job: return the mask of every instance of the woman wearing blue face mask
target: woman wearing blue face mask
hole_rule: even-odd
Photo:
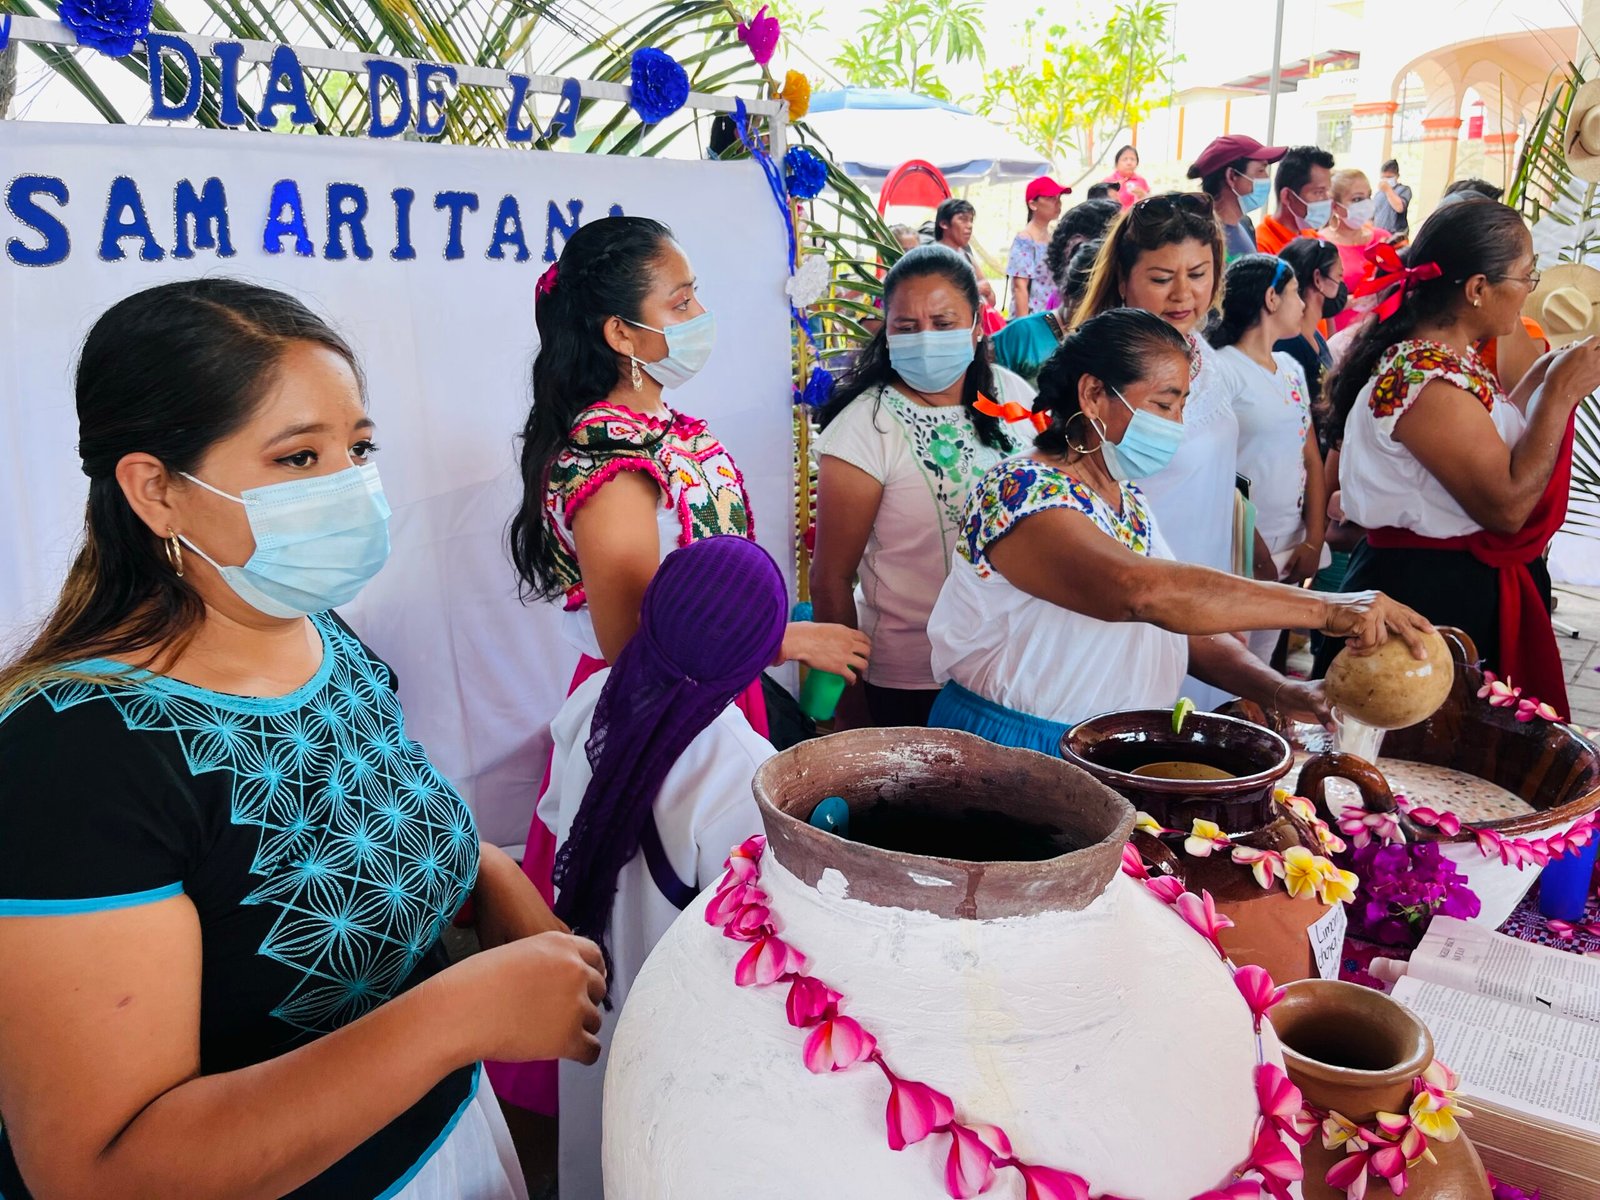
[[[668,401],[710,360],[715,316],[700,302],[694,268],[666,225],[643,216],[618,216],[587,222],[567,240],[557,263],[538,282],[534,308],[540,347],[532,369],[533,402],[522,437],[523,499],[509,527],[512,557],[524,596],[564,604],[568,639],[581,654],[571,690],[613,662],[636,631],[644,593],[664,557],[676,548],[716,535],[753,536],[753,519],[742,475],[728,450],[703,421],[675,409]],[[779,657],[853,679],[868,660],[870,643],[856,630],[816,621],[790,624]],[[556,1108],[554,1064],[493,1066],[491,1072],[501,1097],[525,1110],[551,1116]],[[522,867],[548,900],[556,840],[534,814]],[[768,731],[759,679],[737,701],[758,734]]]
[[[1162,469],[1183,439],[1182,415],[1189,389],[1187,342],[1167,322],[1147,312],[1120,308],[1091,319],[1071,334],[1042,372],[1034,411],[1041,428],[1032,452],[993,467],[969,497],[959,555],[928,623],[934,673],[945,682],[929,724],[971,731],[996,742],[1056,754],[1062,734],[1074,723],[1109,710],[1172,706],[1187,672],[1294,718],[1328,720],[1319,686],[1286,679],[1249,654],[1232,630],[1296,626],[1345,631],[1361,646],[1372,647],[1394,632],[1421,654],[1422,618],[1377,593],[1328,597],[1174,561],[1136,482]]]
[[[478,840],[471,812],[407,734],[392,674],[332,613],[385,564],[388,520],[359,370],[348,344],[294,298],[254,285],[216,278],[163,285],[121,300],[90,330],[76,374],[79,450],[89,489],[83,546],[38,637],[0,673],[0,1192],[8,1197],[124,1195],[514,1200],[526,1194],[502,1116],[479,1077],[483,1057],[596,1059],[603,976],[597,946],[568,936],[509,857]],[[439,934],[470,894],[485,952],[451,967]]]
[[[968,489],[1013,446],[998,417],[982,412],[983,399],[1026,406],[1034,391],[1013,373],[991,365],[976,322],[980,301],[975,279],[966,262],[946,247],[934,245],[909,250],[890,270],[884,282],[885,321],[821,414],[816,542],[810,575],[816,619],[860,628],[872,638],[873,658],[865,673],[865,697],[875,725],[924,725],[938,689],[932,671],[925,624],[950,567]]]

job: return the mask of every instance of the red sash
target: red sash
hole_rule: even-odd
[[[1452,538],[1431,538],[1393,527],[1368,530],[1368,542],[1376,549],[1416,548],[1466,550],[1479,561],[1498,570],[1499,597],[1498,624],[1501,662],[1489,665],[1529,695],[1552,705],[1565,721],[1570,719],[1563,667],[1548,614],[1527,564],[1541,554],[1564,522],[1567,511],[1576,411],[1567,426],[1551,478],[1523,527],[1515,533],[1498,533],[1487,530]]]

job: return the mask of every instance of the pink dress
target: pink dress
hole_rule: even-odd
[[[1130,207],[1139,200],[1149,195],[1151,191],[1150,183],[1136,172],[1132,175],[1125,178],[1113,171],[1103,182],[1121,184],[1118,194],[1119,201],[1124,208]]]
[[[1371,235],[1367,241],[1355,246],[1334,243],[1340,256],[1344,272],[1344,282],[1352,292],[1373,274],[1374,264],[1366,259],[1365,254],[1371,246],[1385,241],[1389,235],[1385,232],[1369,226],[1366,231]],[[1345,310],[1332,319],[1335,332],[1340,331],[1359,320],[1370,311],[1370,304],[1364,303],[1359,310],[1353,305],[1348,305]]]
[[[702,421],[680,413],[660,418],[603,402],[581,412],[565,448],[552,466],[545,496],[545,513],[556,542],[556,574],[564,583],[566,612],[580,615],[592,643],[592,627],[587,626],[586,596],[571,529],[576,512],[607,482],[626,470],[648,475],[659,487],[663,498],[663,552],[711,536],[734,534],[753,538],[753,522],[743,478],[731,456]],[[547,1115],[556,1115],[557,1066],[552,1062],[485,1064],[496,1094],[509,1103]],[[557,844],[553,835],[536,814],[531,821],[521,866],[547,902],[553,902],[552,871]],[[757,733],[766,736],[769,728],[759,679],[735,702]],[[575,670],[567,695],[608,664],[586,651]],[[548,762],[539,797],[549,788],[550,772]]]

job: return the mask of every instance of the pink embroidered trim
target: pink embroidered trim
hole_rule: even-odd
[[[603,486],[624,471],[633,471],[648,474],[660,488],[663,496],[663,507],[670,507],[670,482],[658,464],[647,458],[613,458],[590,476],[568,497],[563,506],[563,523],[566,530],[570,532],[573,520],[578,510]]]
[[[1002,1169],[1015,1169],[1024,1180],[1028,1200],[1092,1200],[1088,1181],[1072,1172],[1026,1162],[1015,1155],[1008,1135],[997,1126],[957,1121],[955,1101],[930,1085],[898,1076],[889,1067],[876,1036],[843,1011],[846,997],[809,973],[807,957],[778,936],[781,926],[758,882],[767,838],[758,834],[733,849],[703,918],[731,940],[748,944],[733,971],[736,987],[790,985],[785,1009],[790,1025],[809,1031],[801,1052],[806,1068],[816,1074],[830,1074],[868,1062],[879,1068],[889,1085],[885,1132],[890,1149],[898,1150],[934,1135],[949,1137],[945,1165],[945,1188],[952,1200],[966,1200],[989,1190]],[[1262,1020],[1284,994],[1261,967],[1234,968],[1234,981],[1253,1016],[1258,1042],[1254,1079],[1260,1111],[1251,1152],[1226,1183],[1191,1200],[1288,1200],[1290,1184],[1303,1177],[1303,1168],[1285,1138],[1306,1144],[1312,1133],[1302,1114],[1303,1098],[1278,1066],[1266,1062],[1260,1036]],[[1231,969],[1216,938],[1232,921],[1216,912],[1211,895],[1186,892],[1175,876],[1153,878],[1133,847],[1123,847],[1123,868],[1201,934]],[[1093,1200],[1115,1200],[1103,1193]]]

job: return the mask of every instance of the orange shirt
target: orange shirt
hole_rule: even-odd
[[[1317,236],[1311,231],[1302,231],[1297,233],[1271,215],[1267,215],[1261,220],[1256,229],[1257,246],[1259,251],[1266,254],[1277,255],[1297,236],[1310,237]]]
[[[1529,337],[1540,347],[1541,352],[1547,352],[1551,347],[1540,324],[1524,314],[1521,318],[1522,324]],[[1496,375],[1497,380],[1499,375],[1497,358],[1498,338],[1492,338],[1481,344],[1480,354],[1489,370]],[[1505,386],[1502,380],[1502,387],[1509,391]]]

